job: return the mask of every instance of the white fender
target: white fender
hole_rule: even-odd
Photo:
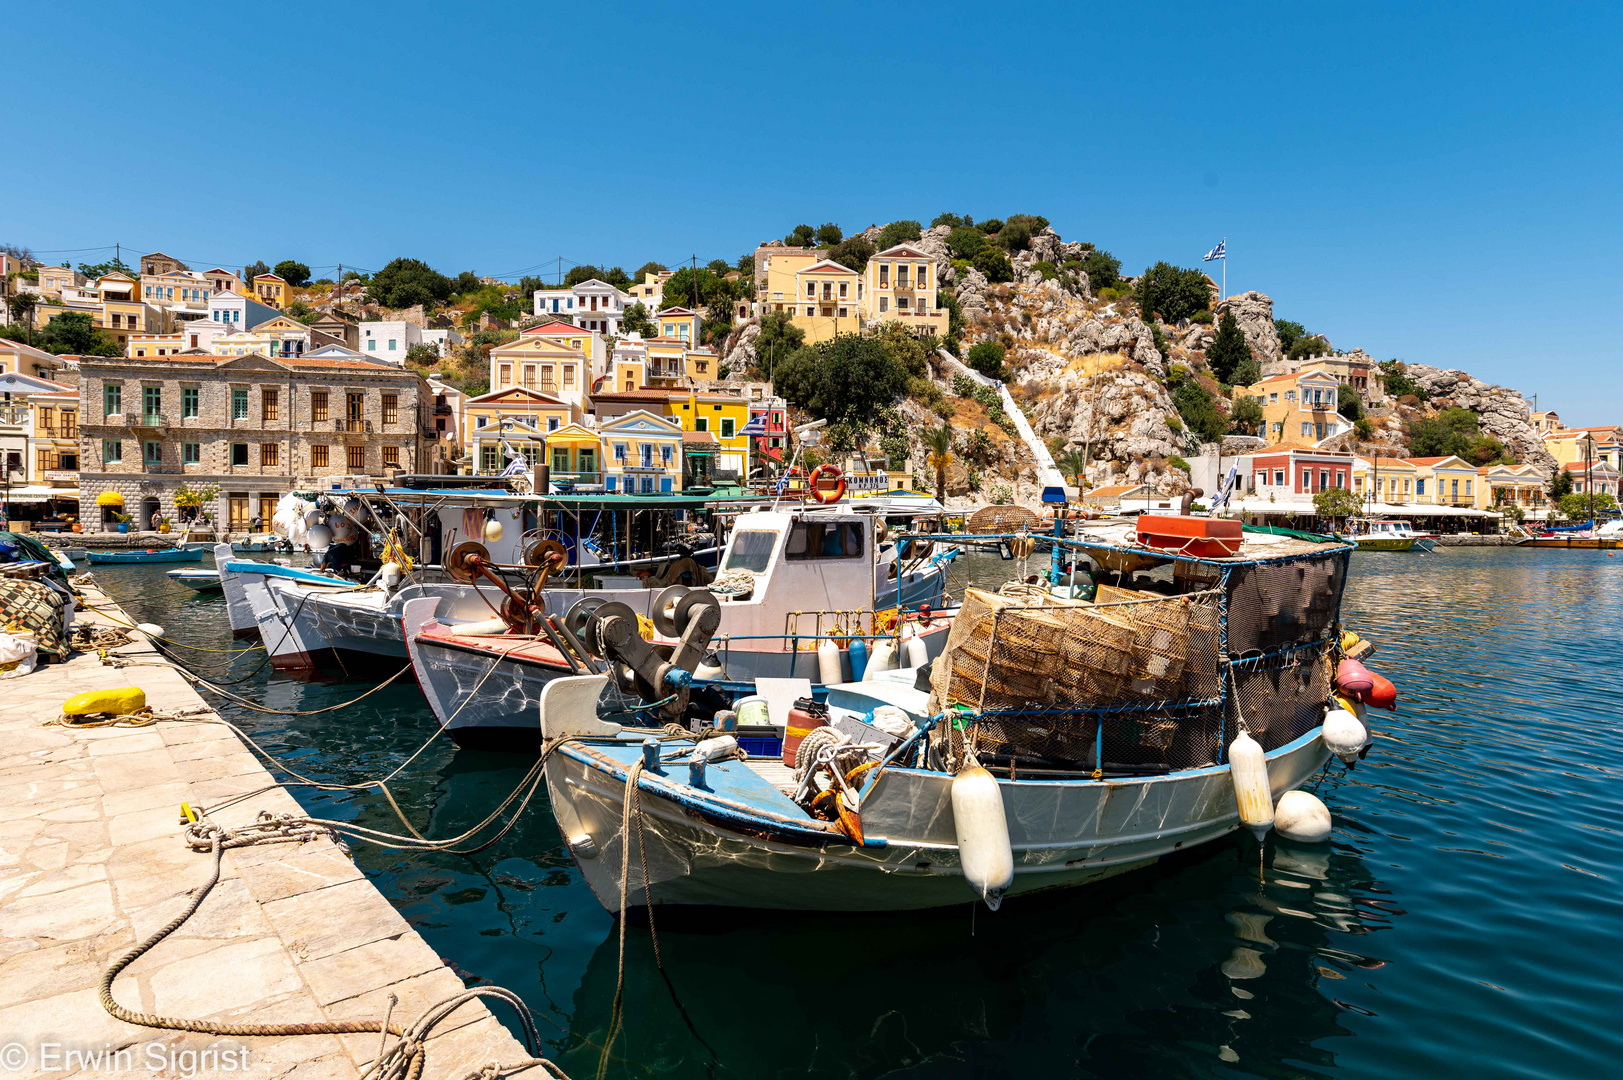
[[[833,685],[844,682],[841,659],[841,651],[836,643],[830,639],[825,639],[818,647],[817,653],[818,659],[819,681],[826,685]]]
[[[896,668],[896,645],[893,638],[886,637],[877,641],[872,651],[864,674],[863,681],[872,681],[879,672]]]
[[[1005,893],[1012,884],[1014,871],[1013,856],[1003,801],[996,779],[985,769],[972,760],[954,776],[951,792],[955,831],[964,877],[971,890],[983,899],[991,910],[997,910]]]
[[[1332,829],[1331,815],[1323,802],[1310,793],[1298,789],[1283,793],[1274,812],[1274,825],[1276,833],[1284,839],[1306,843],[1320,843],[1328,838]]]
[[[1229,746],[1230,768],[1240,819],[1260,840],[1274,823],[1273,803],[1264,752],[1259,744],[1243,730]]]
[[[1347,709],[1330,709],[1324,719],[1322,735],[1326,748],[1346,763],[1353,763],[1369,740],[1367,729],[1358,717]]]

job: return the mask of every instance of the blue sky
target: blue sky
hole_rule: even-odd
[[[1600,6],[1364,6],[1159,4],[1152,9],[930,4],[781,6],[406,3],[221,6],[20,4],[0,24],[9,75],[1,125],[10,151],[0,172],[0,239],[78,261],[80,248],[162,249],[196,264],[239,265],[257,258],[373,268],[404,254],[446,270],[510,276],[582,262],[624,266],[737,256],[799,223],[837,222],[846,230],[949,210],[981,217],[1040,212],[1065,236],[1111,249],[1132,273],[1159,259],[1192,266],[1222,236],[1229,238],[1229,292],[1254,288],[1339,347],[1457,368],[1532,393],[1571,423],[1623,422],[1623,339],[1605,319],[1618,308],[1623,14]]]

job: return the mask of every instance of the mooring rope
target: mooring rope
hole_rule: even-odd
[[[426,1043],[433,1029],[461,1006],[483,996],[508,1002],[519,1016],[526,1049],[532,1056],[522,1061],[506,1064],[491,1062],[467,1075],[467,1080],[489,1080],[539,1066],[558,1080],[569,1080],[557,1065],[538,1055],[539,1038],[530,1010],[516,994],[497,986],[468,989],[428,1007],[415,1021],[403,1027],[393,1022],[392,1015],[398,1000],[392,993],[383,1020],[322,1021],[280,1024],[223,1022],[136,1012],[117,1003],[112,986],[121,972],[187,922],[197,911],[219,881],[224,852],[230,848],[262,844],[305,842],[325,835],[337,843],[337,836],[322,824],[288,815],[274,816],[262,811],[255,823],[230,831],[203,820],[188,824],[185,839],[194,850],[208,850],[211,857],[210,874],[180,914],[112,962],[103,973],[98,986],[98,1000],[108,1014],[124,1022],[145,1027],[239,1037],[380,1033],[379,1056],[360,1073],[363,1080],[418,1080],[426,1066]],[[386,1047],[390,1034],[398,1040],[392,1048]]]

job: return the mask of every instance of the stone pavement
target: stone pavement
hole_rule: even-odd
[[[21,1075],[147,1074],[153,1062],[185,1060],[174,1051],[246,1047],[247,1068],[221,1058],[187,1076],[354,1077],[377,1054],[378,1035],[231,1038],[131,1026],[109,1016],[98,1002],[97,983],[108,962],[177,915],[209,872],[209,855],[186,847],[178,820],[181,801],[207,805],[243,792],[269,789],[212,817],[225,827],[249,823],[258,811],[299,812],[298,805],[227,726],[205,722],[165,721],[152,726],[79,729],[47,725],[68,695],[90,689],[140,686],[154,709],[176,711],[206,704],[175,669],[143,642],[117,651],[145,665],[116,669],[85,653],[0,684],[0,1069]],[[278,1023],[360,1018],[381,1020],[391,991],[401,999],[393,1018],[407,1025],[427,1006],[463,990],[463,984],[336,845],[321,841],[234,849],[224,855],[221,880],[192,919],[119,975],[113,994],[126,1008],[175,1017]],[[460,1078],[489,1061],[517,1062],[530,1055],[480,1002],[459,1008],[427,1042],[427,1079]],[[63,1066],[65,1048],[130,1049],[127,1068]],[[110,599],[86,588],[87,602],[113,609]]]

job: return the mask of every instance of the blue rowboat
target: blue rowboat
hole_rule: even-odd
[[[136,551],[89,552],[88,559],[91,564],[160,563],[181,562],[200,562],[203,554],[202,549],[162,548]]]

